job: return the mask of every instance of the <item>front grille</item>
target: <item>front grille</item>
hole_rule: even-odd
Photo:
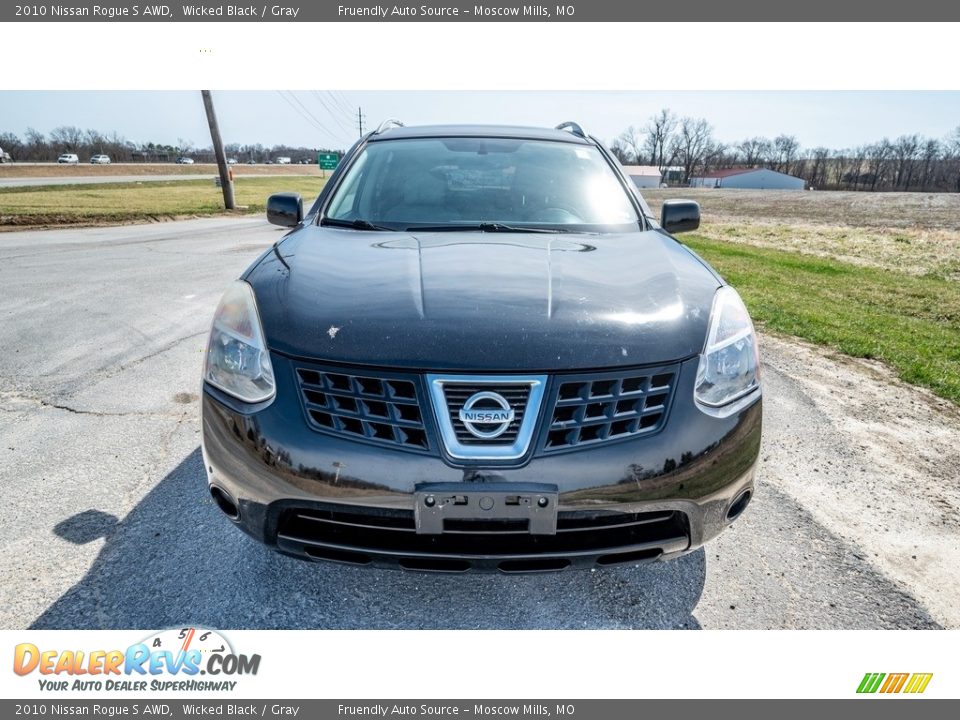
[[[530,394],[530,384],[479,385],[447,383],[443,387],[448,412],[457,440],[464,445],[500,444],[511,445],[517,440]],[[471,433],[460,419],[459,414],[467,400],[474,394],[486,391],[494,392],[502,396],[514,411],[514,419],[505,431],[493,440],[478,438]],[[494,403],[490,407],[498,407]]]
[[[414,380],[366,374],[362,375],[300,367],[296,371],[302,400],[309,424],[317,430],[378,443],[388,444],[416,451],[429,451],[429,444],[422,414],[417,385]]]
[[[559,511],[556,535],[530,535],[515,521],[455,522],[440,535],[417,535],[413,511],[328,506],[317,508],[289,508],[281,513],[278,522],[278,541],[283,549],[313,557],[363,564],[387,556],[402,567],[413,569],[469,569],[483,565],[504,570],[563,569],[579,556],[589,557],[591,562],[605,564],[655,558],[664,553],[686,549],[690,545],[687,518],[681,511],[662,511],[623,513],[608,511]],[[535,561],[539,557],[559,564],[539,566]],[[634,550],[620,553],[626,547]]]
[[[676,367],[644,371],[596,374],[573,377],[563,376],[556,378],[548,407],[552,409],[542,450],[546,453],[602,443],[654,432],[661,428],[665,420],[678,373]]]

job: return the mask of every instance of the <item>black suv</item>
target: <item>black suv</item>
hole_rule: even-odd
[[[761,432],[761,395],[756,335],[744,305],[713,269],[669,234],[698,227],[699,205],[686,201],[665,202],[659,222],[603,145],[571,122],[554,129],[470,126],[404,127],[390,121],[351,148],[305,217],[299,195],[275,194],[267,202],[270,222],[295,228],[260,257],[227,291],[215,315],[207,349],[202,402],[203,450],[210,490],[219,508],[244,531],[278,550],[298,557],[430,571],[542,571],[669,558],[690,551],[718,534],[743,511],[752,496]]]

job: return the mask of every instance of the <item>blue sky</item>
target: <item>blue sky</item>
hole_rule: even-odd
[[[272,91],[222,91],[214,94],[225,141],[317,147],[344,147],[359,134],[354,128],[356,108],[361,106],[368,124],[376,125],[384,118],[395,117],[409,124],[478,122],[529,125],[554,125],[564,120],[576,120],[588,131],[609,142],[629,125],[642,126],[650,115],[667,106],[677,114],[704,117],[714,126],[716,138],[731,143],[752,135],[795,134],[804,147],[844,148],[912,132],[939,138],[960,125],[960,92],[740,91],[523,92],[343,91],[336,92],[299,90],[293,96]],[[174,144],[182,137],[201,147],[210,143],[199,91],[24,92],[0,91],[0,130],[21,134],[30,126],[46,133],[60,124],[117,132],[135,142],[153,141]]]

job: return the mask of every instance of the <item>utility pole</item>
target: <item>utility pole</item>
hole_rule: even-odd
[[[359,131],[360,137],[362,137],[364,133],[364,120],[365,116],[362,113],[360,107],[358,107],[357,118],[357,127]]]
[[[221,136],[213,105],[211,94],[209,90],[202,90],[201,92],[211,135],[212,143],[216,157],[226,210],[232,210],[236,208],[233,184],[227,164]]]

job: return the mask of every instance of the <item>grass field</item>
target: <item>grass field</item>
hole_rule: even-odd
[[[0,164],[0,179],[7,178],[98,177],[133,176],[198,175],[213,176],[217,174],[217,165],[211,164],[179,165],[175,163],[114,163],[107,165],[92,165],[88,163],[80,163],[75,165],[47,163],[15,163],[11,164]],[[239,163],[231,167],[235,175],[301,175],[320,176],[321,172],[316,165],[249,165]]]
[[[723,242],[692,234],[682,240],[709,261],[741,294],[759,326],[835,348],[850,356],[880,360],[893,368],[903,380],[929,388],[938,395],[960,404],[960,283],[954,280],[867,267],[800,253]]]
[[[708,260],[741,293],[759,326],[831,347],[851,356],[881,360],[904,378],[960,405],[960,195],[783,192],[665,189],[643,193],[655,211],[662,199],[685,196],[701,202],[704,223],[698,232],[682,235],[680,239]]]
[[[58,185],[22,188],[18,187],[0,188],[0,229],[18,229],[67,225],[82,225],[157,220],[177,217],[210,215],[223,213],[222,191],[208,178],[201,180],[155,181],[150,182],[85,185]],[[263,212],[269,194],[282,191],[300,192],[307,207],[326,181],[320,177],[240,177],[235,180],[236,203],[244,208],[240,212]]]

